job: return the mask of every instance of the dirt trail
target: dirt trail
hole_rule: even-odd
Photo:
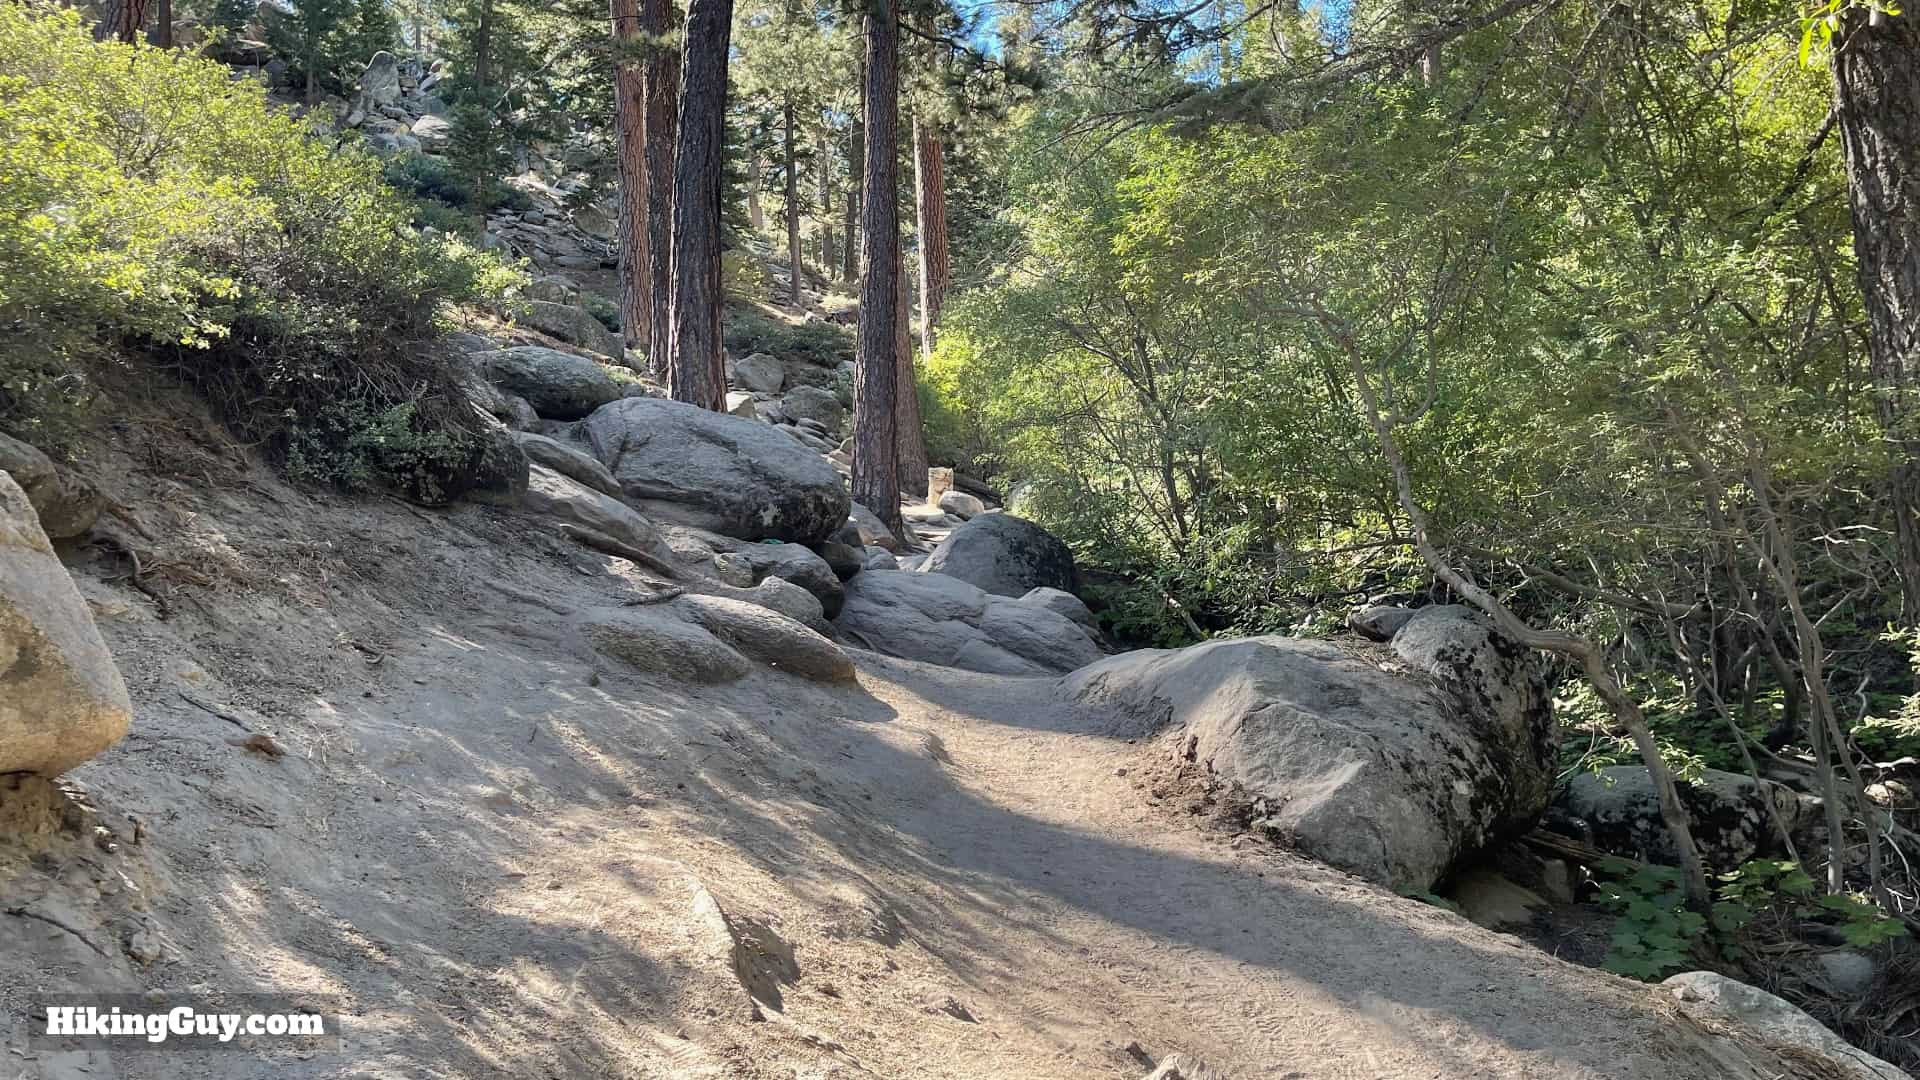
[[[1049,680],[1007,680],[862,655],[860,686],[825,688],[769,671],[720,688],[599,674],[568,639],[565,612],[634,595],[618,564],[568,548],[503,510],[445,512],[308,499],[257,473],[216,493],[127,471],[121,503],[153,508],[149,587],[172,597],[166,617],[110,561],[80,562],[77,575],[127,676],[138,706],[133,735],[72,777],[117,843],[110,853],[16,792],[0,809],[47,827],[0,851],[0,1071],[10,1078],[481,1077],[1136,1078],[1174,1052],[1230,1077],[1702,1078],[1764,1076],[1659,1007],[1648,989],[1553,961],[1520,943],[1253,842],[1204,831],[1155,807],[1134,779],[1146,749],[1103,734],[1105,719],[1055,699]],[[342,1046],[308,1054],[48,1054],[27,1048],[21,1006],[29,989],[265,990],[332,1004],[351,1018]],[[240,745],[248,734],[270,734],[279,757]]]

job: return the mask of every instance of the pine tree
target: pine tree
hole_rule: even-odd
[[[680,90],[671,245],[672,300],[669,313],[670,352],[667,361],[668,391],[672,398],[718,411],[724,407],[725,381],[721,333],[721,205],[725,171],[727,70],[732,24],[732,0],[690,0]]]
[[[869,508],[897,533],[901,528],[897,425],[899,284],[900,269],[897,208],[898,8],[896,0],[874,0],[866,25],[864,118],[865,160],[862,207],[864,261],[857,345],[852,489],[855,500]]]

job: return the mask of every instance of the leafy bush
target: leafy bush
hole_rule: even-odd
[[[611,300],[597,293],[582,291],[579,296],[580,305],[608,330],[616,333],[622,330],[619,306]]]
[[[232,79],[222,65],[175,52],[94,41],[73,12],[0,0],[0,325],[0,425],[29,436],[73,420],[111,366],[139,353],[166,363],[201,390],[235,427],[284,461],[298,445],[309,464],[317,441],[351,442],[340,415],[468,444],[472,422],[451,372],[433,347],[443,304],[498,296],[524,276],[457,239],[422,237],[410,227],[411,202],[380,183],[380,165],[357,145],[335,150],[313,129],[269,107],[261,87]]]
[[[753,308],[737,308],[729,312],[725,334],[725,345],[733,355],[742,357],[763,352],[784,359],[798,359],[830,369],[855,358],[855,339],[845,328],[822,322],[791,324]]]
[[[1711,950],[1736,959],[1757,944],[1759,954],[1773,952],[1768,946],[1795,932],[1801,922],[1830,924],[1851,946],[1868,948],[1907,934],[1902,920],[1888,917],[1872,902],[1846,894],[1821,895],[1813,878],[1794,862],[1756,859],[1717,877],[1714,902],[1708,916],[1687,909],[1681,872],[1670,867],[1612,862],[1600,868],[1609,876],[1601,883],[1603,903],[1618,913],[1604,968],[1649,982],[1695,965],[1698,955]]]
[[[387,160],[382,170],[385,181],[397,189],[423,199],[432,199],[446,206],[458,209],[468,208],[473,200],[473,190],[445,158],[414,152],[405,152]]]

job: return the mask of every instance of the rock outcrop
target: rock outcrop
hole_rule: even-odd
[[[1643,765],[1609,767],[1575,776],[1556,797],[1546,819],[1548,827],[1613,852],[1668,865],[1677,865],[1678,856],[1662,817],[1649,773]],[[1682,802],[1687,809],[1692,833],[1703,858],[1711,868],[1727,872],[1761,853],[1781,847],[1778,821],[1792,831],[1801,813],[1798,796],[1784,785],[1718,770],[1707,770],[1696,780],[1675,783]]]
[[[1095,620],[1092,612],[1083,601],[1073,594],[1056,588],[1042,586],[1034,588],[1019,598],[1022,602],[1039,606],[1071,619],[1082,626],[1095,627]]]
[[[1073,556],[1064,543],[1038,525],[1010,514],[984,514],[962,524],[938,543],[920,568],[922,572],[937,573],[962,580],[990,593],[1017,598],[1038,587],[1049,587],[1072,593],[1078,592],[1078,578]]]
[[[58,467],[36,447],[0,433],[0,472],[8,472],[22,490],[37,516],[41,528],[52,541],[72,539],[89,531],[103,509],[103,499],[96,488],[77,474]]]
[[[90,759],[120,739],[128,731],[132,710],[127,688],[91,617],[90,610],[56,556],[28,498],[8,473],[0,472],[0,773],[25,772],[54,776]]]
[[[586,529],[615,541],[622,546],[651,557],[658,566],[672,564],[673,554],[664,542],[659,532],[645,517],[622,502],[544,466],[536,465],[531,468],[529,482],[521,504],[528,510],[557,522]]]
[[[1461,858],[1532,824],[1546,804],[1552,764],[1553,722],[1545,685],[1528,658],[1460,609],[1431,609],[1430,625],[1394,662],[1324,641],[1271,637],[1216,641],[1180,650],[1152,650],[1116,656],[1073,673],[1062,685],[1077,700],[1110,712],[1113,733],[1137,736],[1165,730],[1165,745],[1177,764],[1198,770],[1200,779],[1223,790],[1256,824],[1316,859],[1403,892],[1425,892]]]
[[[1758,1040],[1783,1045],[1814,1059],[1824,1067],[1817,1075],[1843,1077],[1852,1080],[1911,1080],[1908,1073],[1853,1046],[1800,1009],[1770,993],[1713,972],[1697,971],[1671,976],[1660,987],[1679,1002],[1682,1013],[1697,1014],[1706,1009],[1737,1021],[1751,1030]]]
[[[801,623],[766,607],[724,597],[687,595],[672,602],[674,612],[699,625],[746,656],[772,668],[815,681],[835,683],[853,682],[856,673],[850,658],[835,644]]]
[[[975,671],[1009,675],[1043,675],[1065,673],[1105,655],[1077,623],[1044,607],[990,594],[956,579],[904,571],[869,569],[846,582],[846,602],[835,624],[845,639],[881,653]]]
[[[520,318],[525,324],[570,344],[593,351],[616,361],[625,362],[625,343],[621,334],[608,329],[592,314],[582,307],[542,300],[528,301]]]
[[[621,387],[602,365],[589,358],[537,346],[522,346],[476,354],[472,358],[490,382],[499,388],[525,399],[542,418],[558,420],[582,420],[601,406],[622,398]]]
[[[581,427],[596,457],[609,468],[629,500],[657,517],[742,539],[767,538],[802,543],[822,541],[846,520],[852,502],[839,476],[825,460],[767,425],[663,399],[627,398],[598,408]]]

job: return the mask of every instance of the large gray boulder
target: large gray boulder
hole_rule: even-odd
[[[1071,552],[1064,543],[1037,524],[1009,514],[984,514],[960,525],[937,544],[921,566],[920,572],[944,574],[967,582],[990,593],[1017,598],[1038,587],[1049,587],[1072,593],[1078,592],[1078,575]]]
[[[600,407],[581,427],[596,457],[611,470],[629,500],[658,517],[742,539],[768,538],[806,544],[823,540],[845,521],[852,502],[837,472],[825,461],[767,425],[664,399],[628,398]]]
[[[717,684],[741,679],[754,669],[753,662],[706,629],[659,607],[593,608],[576,617],[575,628],[590,653],[635,673],[665,676],[675,680],[701,684]]]
[[[72,471],[56,467],[49,457],[31,445],[0,433],[0,472],[8,472],[24,492],[36,514],[42,529],[51,540],[65,540],[80,536],[90,530],[104,508],[105,500],[94,486]]]
[[[1508,801],[1529,809],[1529,822],[1546,807],[1551,797],[1559,746],[1546,667],[1539,655],[1497,634],[1483,615],[1461,604],[1420,608],[1393,636],[1390,647],[1401,661],[1430,676],[1455,699],[1461,719],[1491,727],[1477,733],[1486,752],[1506,759],[1496,762],[1509,783]]]
[[[1512,661],[1447,654],[1445,668],[1421,651],[1390,665],[1327,641],[1260,637],[1212,642],[1184,649],[1129,652],[1076,671],[1061,684],[1072,697],[1108,713],[1111,733],[1131,737],[1166,731],[1163,745],[1174,761],[1265,829],[1313,858],[1402,892],[1427,892],[1458,860],[1531,825],[1544,807],[1552,760],[1535,749],[1552,741],[1552,719],[1542,679],[1517,656]],[[1539,701],[1508,713],[1545,729],[1512,731],[1489,702],[1504,696],[1510,705],[1524,693],[1457,681],[1480,674],[1515,680]],[[1477,622],[1457,615],[1462,624],[1450,638],[1434,625],[1430,637],[1454,644],[1479,639],[1484,649],[1502,650],[1507,643],[1488,641]]]
[[[583,307],[541,300],[527,301],[519,322],[566,342],[624,363],[625,345],[621,334],[607,329],[598,319]]]
[[[126,686],[92,619],[90,611],[53,550],[25,493],[8,473],[0,472],[0,773],[21,772],[55,776],[99,754],[126,734],[131,718],[131,704]]]
[[[779,392],[785,383],[786,373],[784,364],[778,358],[766,353],[755,353],[734,362],[734,379],[736,384],[748,391],[770,394]]]
[[[896,553],[902,544],[887,528],[885,524],[873,511],[861,504],[855,502],[851,505],[846,525],[854,529],[862,546],[877,546]]]
[[[986,507],[982,500],[971,494],[956,490],[949,490],[938,497],[937,507],[945,513],[963,520],[968,520],[986,513]]]
[[[621,501],[584,485],[545,466],[533,465],[530,470],[528,485],[520,503],[526,510],[553,520],[587,529],[651,556],[665,564],[673,565],[673,553],[651,522]]]
[[[1659,985],[1679,1003],[1680,1010],[1696,1020],[1723,1020],[1730,1017],[1752,1031],[1754,1040],[1793,1047],[1824,1066],[1816,1075],[1859,1080],[1912,1080],[1907,1072],[1850,1044],[1800,1009],[1770,993],[1714,972],[1696,971],[1672,976]]]
[[[840,577],[823,557],[803,545],[789,543],[772,544],[744,544],[738,550],[750,561],[755,583],[768,577],[778,577],[800,586],[820,600],[825,616],[830,619],[838,614],[844,602],[844,588]]]
[[[401,93],[399,66],[396,57],[388,50],[380,50],[373,55],[359,80],[359,90],[362,103],[374,107],[367,111],[377,111],[378,106],[390,106],[398,103]]]
[[[1545,820],[1549,829],[1585,840],[1608,851],[1667,865],[1677,865],[1678,855],[1664,821],[1649,771],[1642,765],[1622,765],[1576,775],[1555,798]],[[1675,783],[1702,858],[1715,870],[1730,871],[1759,854],[1782,846],[1775,815],[1792,831],[1800,813],[1800,803],[1794,792],[1786,786],[1740,774],[1708,769],[1694,780]]]
[[[838,646],[798,621],[763,606],[718,596],[688,595],[674,600],[670,606],[683,618],[702,627],[743,654],[774,669],[819,682],[840,683],[855,681],[855,670],[852,661]]]
[[[1032,589],[1019,598],[1022,602],[1039,606],[1069,618],[1082,626],[1093,627],[1097,624],[1094,615],[1084,602],[1071,593],[1059,589],[1043,586]]]
[[[525,399],[543,419],[576,420],[586,417],[600,407],[621,398],[622,388],[603,366],[592,359],[539,346],[521,346],[477,354],[472,358],[486,378],[497,387]]]
[[[846,601],[835,623],[844,639],[880,653],[976,671],[1019,676],[1056,675],[1095,661],[1105,654],[1075,622],[1043,607],[992,595],[956,579],[896,570],[869,569],[846,582]]]
[[[440,116],[430,114],[419,117],[410,127],[410,134],[420,142],[423,152],[432,153],[439,153],[445,150],[451,142],[453,127],[449,121]]]
[[[813,420],[829,431],[837,431],[845,419],[845,409],[835,394],[823,388],[809,385],[793,387],[781,400],[781,410],[795,422],[805,419]]]

